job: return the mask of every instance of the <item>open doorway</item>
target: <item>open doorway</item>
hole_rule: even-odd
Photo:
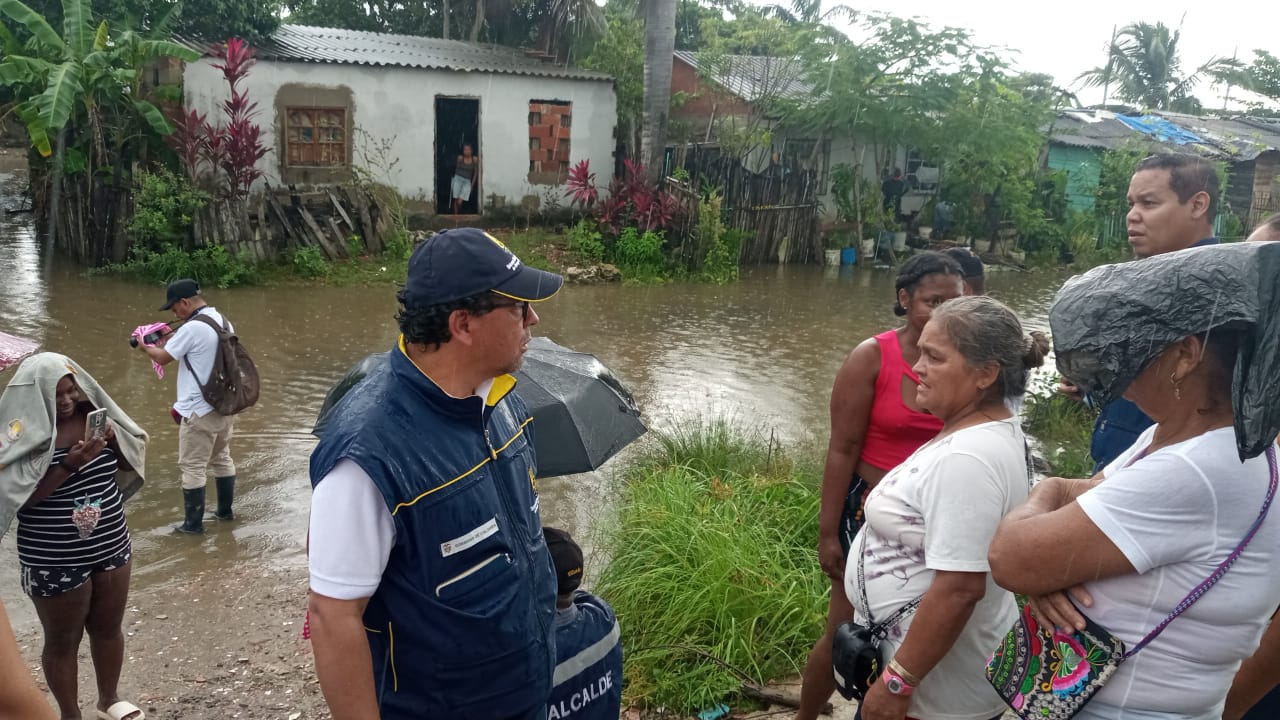
[[[474,98],[451,98],[436,96],[435,103],[436,132],[435,137],[435,159],[437,202],[437,213],[453,215],[454,209],[451,199],[451,188],[459,155],[463,154],[464,146],[469,145],[476,158],[482,157],[482,150],[479,145],[479,100]],[[480,173],[481,162],[477,162],[475,171],[472,175],[471,192],[462,204],[460,210],[462,214],[479,214],[483,178]]]

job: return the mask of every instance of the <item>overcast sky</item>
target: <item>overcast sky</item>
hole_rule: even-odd
[[[1215,2],[1158,2],[1136,3],[1113,0],[1071,0],[1055,3],[997,2],[990,0],[920,0],[894,3],[888,0],[858,0],[846,3],[859,10],[876,10],[921,17],[936,26],[956,26],[970,29],[979,43],[1004,46],[1019,52],[1010,58],[1020,70],[1050,73],[1063,85],[1071,85],[1085,105],[1101,102],[1101,89],[1080,89],[1075,79],[1080,73],[1103,64],[1113,27],[1137,21],[1162,22],[1174,28],[1182,21],[1182,35],[1179,46],[1184,71],[1192,70],[1215,55],[1230,57],[1238,47],[1240,60],[1251,61],[1256,47],[1280,54],[1280,2],[1268,0],[1247,3],[1242,0],[1219,0]],[[1221,94],[1202,82],[1194,93],[1210,108],[1221,108]],[[837,4],[829,0],[823,0],[824,8]]]

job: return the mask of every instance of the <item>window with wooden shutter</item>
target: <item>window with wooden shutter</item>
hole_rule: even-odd
[[[286,109],[286,164],[291,167],[344,167],[348,165],[348,146],[350,134],[348,130],[348,113],[346,108],[290,107]]]

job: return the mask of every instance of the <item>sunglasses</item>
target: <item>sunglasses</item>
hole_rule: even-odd
[[[490,305],[492,309],[519,307],[521,311],[522,322],[527,323],[530,310],[530,301],[517,301],[515,302],[495,302]]]

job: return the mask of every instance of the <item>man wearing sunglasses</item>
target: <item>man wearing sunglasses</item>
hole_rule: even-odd
[[[462,228],[442,232],[420,245],[411,256],[397,318],[402,335],[388,362],[372,372],[337,404],[310,461],[313,492],[309,539],[311,633],[320,685],[335,720],[393,720],[425,717],[528,720],[545,719],[555,663],[554,624],[557,584],[541,528],[530,418],[524,403],[510,391],[539,314],[532,305],[549,299],[562,287],[562,277],[526,266],[500,242],[478,229]]]

